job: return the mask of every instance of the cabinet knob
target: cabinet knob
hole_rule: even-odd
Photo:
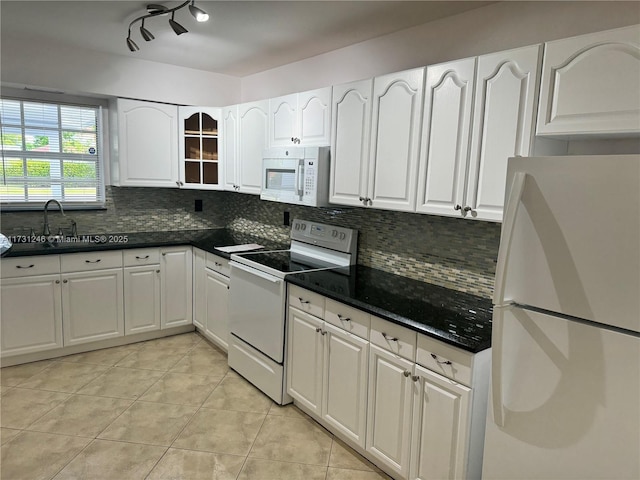
[[[68,283],[68,281],[66,278],[64,281],[63,279],[63,283],[66,283],[64,284]]]
[[[366,198],[368,199],[366,199],[370,207],[371,205],[372,207],[372,199],[368,197]]]
[[[56,284],[60,284],[60,280],[56,280],[55,282]]]
[[[157,268],[156,273],[160,273],[160,270],[158,269]]]
[[[411,377],[414,382],[415,382],[419,381],[420,377],[416,375],[415,375]]]
[[[476,211],[472,209],[473,208],[469,206],[465,206],[463,209],[464,215],[465,215],[470,212],[472,216],[474,216],[478,213]]]
[[[166,256],[166,252],[164,252],[163,251],[162,256]]]
[[[407,370],[406,369],[403,373],[405,377],[409,377],[411,374],[411,372]]]
[[[454,207],[455,212],[456,211],[458,211],[462,210],[462,206],[460,204],[456,204]]]
[[[398,341],[398,338],[396,337],[392,337],[387,335],[386,333],[382,332],[382,336],[386,339],[384,340],[396,342]]]
[[[321,328],[317,327],[316,327],[315,331],[317,332],[315,333],[319,333],[323,330]]]

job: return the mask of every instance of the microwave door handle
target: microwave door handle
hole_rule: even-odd
[[[298,169],[297,190],[297,194],[301,200],[303,196],[304,190],[304,160],[300,159],[299,162]]]

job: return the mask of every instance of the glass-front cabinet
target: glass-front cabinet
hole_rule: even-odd
[[[222,189],[223,175],[219,139],[219,123],[221,110],[216,108],[190,107],[179,107],[180,127],[179,135],[180,163],[180,188],[211,189]]]

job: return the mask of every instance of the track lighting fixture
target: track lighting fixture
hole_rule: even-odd
[[[152,41],[155,37],[145,26],[145,19],[153,17],[171,14],[171,17],[168,22],[175,34],[180,35],[189,31],[186,28],[175,20],[175,12],[187,6],[188,4],[191,15],[199,22],[204,22],[209,19],[209,15],[204,11],[195,5],[195,0],[188,0],[173,8],[169,8],[163,5],[157,4],[151,4],[147,5],[147,14],[141,16],[135,19],[130,23],[126,40],[127,46],[132,53],[139,50],[138,45],[131,39],[131,28],[136,22],[141,21],[140,34],[145,41]]]

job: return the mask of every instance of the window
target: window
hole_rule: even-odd
[[[101,106],[86,106],[27,100],[1,98],[0,103],[0,117],[2,161],[0,167],[0,201],[3,207],[27,208],[39,206],[49,199],[57,199],[66,207],[96,207],[104,205],[104,182],[101,149]]]

